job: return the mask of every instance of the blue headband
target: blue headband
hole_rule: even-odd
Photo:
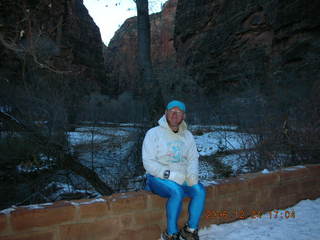
[[[180,101],[176,100],[172,100],[174,101],[169,102],[166,108],[168,110],[173,109],[171,108],[177,107],[181,110],[185,112],[186,111],[186,107],[184,103]]]

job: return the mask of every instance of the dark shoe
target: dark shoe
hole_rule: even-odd
[[[179,237],[179,233],[174,234],[170,235],[166,232],[163,232],[161,235],[161,240],[177,240],[181,239]]]
[[[181,229],[180,234],[180,238],[184,240],[199,240],[198,229],[195,229],[192,233],[189,229],[188,225],[186,223],[185,226]]]

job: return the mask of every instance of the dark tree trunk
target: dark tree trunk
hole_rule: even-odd
[[[148,0],[135,0],[137,8],[137,25],[138,33],[138,59],[139,71],[142,84],[142,93],[144,97],[145,102],[148,109],[149,119],[152,123],[153,122],[158,119],[163,111],[163,100],[160,87],[158,80],[154,77],[153,73],[150,47],[151,49],[150,23],[148,9]]]
[[[114,192],[105,182],[101,180],[98,174],[93,170],[81,164],[78,160],[78,159],[73,156],[68,154],[64,154],[62,159],[60,160],[62,168],[62,169],[66,169],[70,170],[74,173],[86,179],[92,186],[96,191],[103,195],[110,195]]]
[[[148,0],[138,0],[136,1],[137,9],[137,13],[138,35],[138,57],[140,72],[144,79],[144,80],[152,82],[152,66],[150,49],[151,43],[150,28],[150,23],[148,11]]]

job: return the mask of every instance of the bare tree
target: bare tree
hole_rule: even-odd
[[[150,22],[149,13],[148,0],[134,0],[136,4],[137,8],[137,12],[138,46],[138,62],[139,70],[142,86],[142,93],[144,97],[145,102],[148,103],[147,107],[150,120],[152,121],[156,120],[159,116],[162,110],[164,104],[159,82],[154,76],[151,58],[151,43]]]

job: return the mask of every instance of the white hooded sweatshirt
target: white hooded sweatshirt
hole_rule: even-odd
[[[175,133],[171,130],[164,115],[158,122],[159,126],[152,128],[147,131],[143,144],[142,151],[143,164],[146,172],[156,177],[163,178],[163,175],[166,170],[170,170],[170,174],[169,179],[181,185],[185,183],[189,186],[192,186],[198,183],[198,170],[199,164],[198,160],[199,156],[193,136],[187,128],[185,121],[182,122],[179,127],[179,131]]]

